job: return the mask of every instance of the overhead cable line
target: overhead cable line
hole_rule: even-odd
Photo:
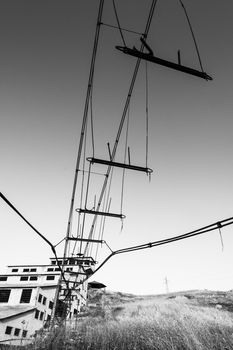
[[[201,60],[200,54],[197,43],[192,27],[188,14],[184,5],[182,1],[180,0],[178,0],[180,3],[183,9],[189,26],[192,36],[196,50],[200,66],[200,67],[202,71],[203,72],[204,72]]]
[[[149,115],[148,98],[148,65],[146,60],[145,63],[145,81],[146,79],[145,83],[146,87],[145,90],[146,108],[146,168],[148,168],[148,154],[149,136]]]
[[[113,4],[114,11],[116,18],[118,26],[119,31],[123,42],[124,46],[126,46],[126,42],[125,42],[124,38],[120,24],[120,23],[116,7],[115,0],[112,0]]]
[[[130,107],[129,105],[127,119],[126,131],[125,144],[124,159],[124,163],[126,163],[127,150],[128,144],[129,125],[130,110]],[[120,211],[122,215],[123,209],[124,191],[125,183],[125,168],[123,168],[122,177],[121,194],[121,198]],[[123,229],[123,219],[122,221],[122,225],[121,230]],[[130,164],[130,161],[129,162]]]
[[[94,158],[95,150],[94,134],[94,130],[93,115],[93,85],[91,90],[90,97],[90,106],[91,124],[90,122],[91,126],[91,132],[92,144],[92,148],[93,156]]]
[[[233,217],[228,218],[198,229],[184,234],[171,237],[165,239],[147,243],[145,244],[134,246],[129,247],[117,250],[112,252],[98,267],[94,272],[92,275],[95,273],[105,265],[108,260],[115,255],[120,254],[127,253],[135,251],[142,250],[159,246],[167,244],[186,239],[207,233],[233,224]],[[86,279],[84,279],[84,281],[88,279],[89,277]]]
[[[0,196],[5,202],[17,215],[21,217],[26,224],[31,227],[33,231],[37,233],[50,247],[56,260],[58,266],[62,275],[62,277],[65,283],[67,284],[66,277],[65,279],[64,273],[59,263],[58,258],[56,252],[55,246],[41,233],[23,216],[9,200],[0,192]],[[60,243],[61,243],[60,241],[57,245]]]
[[[103,10],[104,0],[100,0],[99,5],[97,20],[95,35],[94,44],[92,54],[91,64],[90,69],[86,97],[82,122],[80,138],[79,142],[78,153],[76,162],[74,179],[73,184],[71,199],[67,226],[66,239],[64,250],[63,261],[63,265],[64,267],[64,262],[67,255],[68,246],[69,240],[70,235],[71,237],[71,227],[73,215],[74,207],[74,203],[76,191],[78,176],[80,165],[82,151],[85,132],[86,126],[87,128],[88,111],[91,94],[94,74],[95,64],[98,44],[100,31],[101,22]]]
[[[135,34],[141,36],[144,34],[140,32],[139,32],[124,28],[121,27],[121,31],[123,31]],[[119,31],[119,26],[115,26],[110,24],[104,23],[102,22],[101,24],[108,27],[118,29]]]
[[[115,141],[111,155],[112,155],[112,161],[114,160],[118,146],[120,138],[125,121],[128,109],[135,83],[139,68],[141,60],[141,58],[138,58],[136,62],[136,63],[131,81],[128,93],[122,115]],[[112,168],[111,164],[110,164],[107,169],[106,175],[99,198],[97,206],[97,211],[100,208],[105,191],[107,186],[108,180],[109,175]],[[153,0],[150,9],[149,14],[146,25],[145,31],[143,35],[146,38],[149,32],[150,27],[155,7],[157,0]],[[89,235],[89,239],[91,239],[92,238],[95,221],[97,220],[97,216],[95,216],[91,227]],[[143,52],[144,46],[143,42],[141,45],[140,52]]]

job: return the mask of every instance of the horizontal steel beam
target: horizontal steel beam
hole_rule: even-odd
[[[151,54],[140,52],[139,50],[121,46],[116,46],[116,48],[126,54],[139,58],[143,59],[147,61],[159,64],[182,72],[196,76],[202,78],[206,80],[214,80],[208,74],[202,71],[199,71],[195,69],[172,62],[162,59]]]
[[[83,209],[76,209],[77,212],[90,214],[95,215],[107,216],[112,217],[124,219],[126,216],[122,214],[118,214],[106,212],[97,211],[93,210]]]
[[[95,163],[102,164],[110,166],[123,168],[132,170],[144,172],[148,174],[152,173],[153,171],[152,169],[145,167],[137,166],[129,164],[122,163],[116,162],[109,160],[105,160],[96,158],[92,158],[90,157],[86,159],[93,164]]]

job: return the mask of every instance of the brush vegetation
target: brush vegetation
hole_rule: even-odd
[[[50,332],[41,336],[27,349],[82,350],[145,350],[155,349],[162,350],[205,350],[228,350],[233,349],[233,292],[203,292],[197,291],[158,296],[137,297],[129,294],[92,291],[89,298],[89,305],[80,317],[74,323],[67,323],[66,327],[58,327]]]

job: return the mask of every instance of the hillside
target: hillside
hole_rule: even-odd
[[[65,326],[55,328],[48,333],[43,333],[35,339],[35,343],[28,347],[27,350],[37,349],[44,350],[61,350],[65,349],[74,350],[179,350],[233,350],[233,291],[226,292],[201,290],[189,291],[159,295],[138,296],[131,294],[98,290],[90,290],[87,306],[74,322],[68,320]]]
[[[155,303],[162,300],[180,300],[182,297],[186,304],[208,307],[212,307],[220,309],[231,312],[233,312],[233,290],[229,291],[220,291],[198,290],[194,290],[165,294],[157,295],[153,295],[137,296],[137,295],[119,292],[115,292],[100,290],[89,290],[88,301],[87,307],[89,310],[102,305],[107,305],[112,307],[121,306],[125,305],[123,304],[144,301],[154,301]]]

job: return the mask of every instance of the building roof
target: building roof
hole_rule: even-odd
[[[105,288],[107,286],[101,283],[96,281],[93,281],[88,283],[88,287],[92,288],[97,289]]]
[[[57,285],[57,283],[51,284],[52,283],[47,284],[43,284],[39,283],[38,284],[22,283],[16,283],[12,284],[8,283],[3,283],[5,284],[0,284],[0,289],[5,288],[9,289],[10,288],[18,288],[22,289],[29,288],[36,288],[40,287],[41,288],[52,287],[56,287]]]
[[[14,306],[10,306],[8,305],[6,306],[0,306],[0,320],[16,316],[17,315],[18,315],[32,311],[35,309],[36,309],[36,307],[19,305]]]

